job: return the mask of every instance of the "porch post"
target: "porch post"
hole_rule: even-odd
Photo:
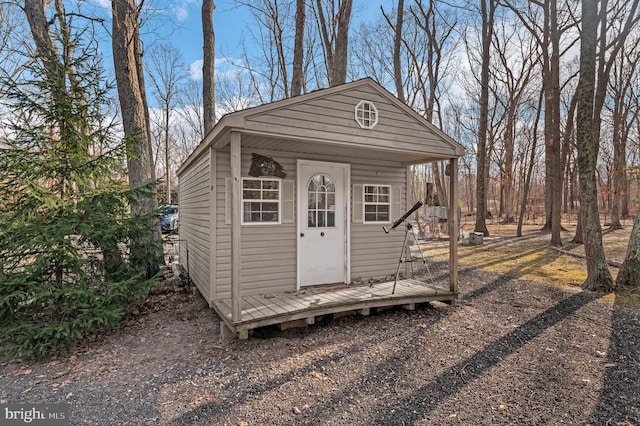
[[[411,205],[410,195],[410,184],[413,178],[412,173],[411,166],[405,166],[405,202],[404,211],[408,211]],[[411,246],[406,244],[405,248],[404,259],[411,259]],[[408,262],[405,262],[405,277],[410,277],[411,271],[411,267],[412,263]],[[412,218],[407,218],[407,224],[411,219]]]
[[[458,258],[457,256],[459,221],[457,213],[458,187],[458,158],[450,158],[450,195],[448,215],[449,235],[450,246],[449,249],[449,265],[450,273],[449,277],[450,291],[457,293],[458,289]]]
[[[241,318],[241,281],[240,277],[241,269],[241,221],[242,209],[241,186],[241,134],[237,132],[231,132],[230,151],[230,160],[232,184],[231,199],[231,300],[232,304],[231,309],[233,322],[239,322]]]

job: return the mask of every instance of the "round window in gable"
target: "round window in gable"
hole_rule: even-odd
[[[361,128],[372,129],[378,122],[378,110],[372,102],[362,100],[358,103],[355,109],[355,120],[357,121]]]

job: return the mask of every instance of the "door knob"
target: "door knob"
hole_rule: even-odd
[[[324,232],[321,232],[320,236],[321,235],[323,237],[325,235]]]
[[[304,233],[300,233],[300,237],[304,237]]]

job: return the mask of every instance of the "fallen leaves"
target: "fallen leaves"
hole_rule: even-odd
[[[32,369],[24,367],[21,367],[11,375],[16,376],[21,376],[28,375],[32,373]]]

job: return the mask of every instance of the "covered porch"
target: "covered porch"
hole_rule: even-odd
[[[310,325],[315,323],[317,317],[348,312],[355,312],[366,317],[373,309],[399,306],[413,311],[416,304],[437,301],[451,303],[457,299],[457,289],[445,287],[444,282],[424,282],[414,279],[404,279],[397,282],[395,291],[392,295],[394,281],[371,284],[347,285],[324,285],[304,288],[298,291],[242,297],[240,318],[234,319],[231,299],[219,299],[214,302],[214,308],[226,326],[241,339],[247,339],[250,330],[260,327],[289,323],[295,321],[302,321]]]

